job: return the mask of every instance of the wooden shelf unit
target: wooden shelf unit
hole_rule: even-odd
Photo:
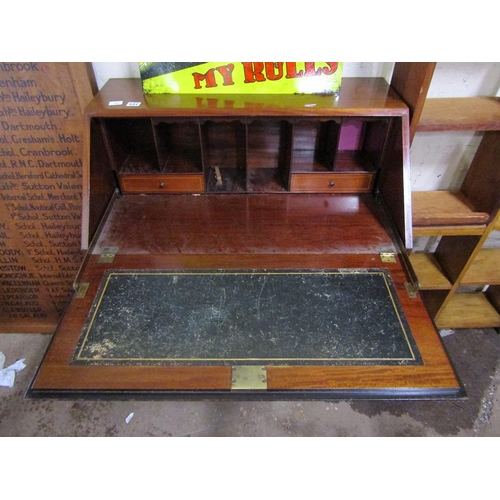
[[[438,326],[444,328],[499,327],[500,303],[498,290],[500,270],[500,251],[496,249],[482,249],[492,231],[500,228],[500,97],[484,96],[461,98],[426,98],[436,63],[396,63],[393,76],[392,85],[410,107],[412,137],[420,132],[473,131],[482,133],[481,141],[460,188],[454,191],[412,192],[412,201],[413,236],[439,237],[436,249],[432,255],[410,255],[428,307]],[[475,287],[483,289],[474,293],[467,293],[465,287]]]

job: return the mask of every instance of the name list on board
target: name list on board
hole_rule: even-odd
[[[69,63],[46,63],[32,62],[20,63],[2,62],[0,66],[0,319],[3,325],[0,331],[34,331],[49,332],[53,330],[70,297],[73,281],[78,271],[82,258],[80,248],[83,151],[83,124],[81,108],[74,86]]]

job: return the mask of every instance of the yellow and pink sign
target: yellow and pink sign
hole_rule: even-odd
[[[144,94],[186,93],[195,94],[338,94],[340,90],[343,66],[341,62],[140,62],[139,66]]]

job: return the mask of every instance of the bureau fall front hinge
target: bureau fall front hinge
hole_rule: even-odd
[[[405,285],[405,287],[409,297],[411,298],[415,298],[417,295],[418,290],[419,288],[418,284],[417,284],[406,282]]]
[[[381,261],[385,263],[395,263],[396,261],[396,254],[391,252],[381,252],[380,255]]]
[[[76,288],[76,297],[79,298],[84,298],[86,294],[90,284],[89,282],[83,282],[79,284],[78,284]]]
[[[231,390],[267,390],[267,367],[259,365],[240,365],[238,366],[233,366],[231,374]]]
[[[111,263],[113,262],[115,257],[118,252],[118,247],[107,247],[103,248],[100,254],[98,262],[101,263]]]

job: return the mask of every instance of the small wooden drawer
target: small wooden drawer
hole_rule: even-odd
[[[139,194],[140,193],[150,194],[173,193],[200,193],[204,192],[204,178],[203,174],[171,174],[169,175],[124,175],[120,176],[120,185],[123,193]]]
[[[292,174],[291,177],[290,191],[295,192],[321,192],[344,193],[363,193],[370,192],[373,186],[374,173],[343,173],[335,174],[315,173],[313,174]]]

